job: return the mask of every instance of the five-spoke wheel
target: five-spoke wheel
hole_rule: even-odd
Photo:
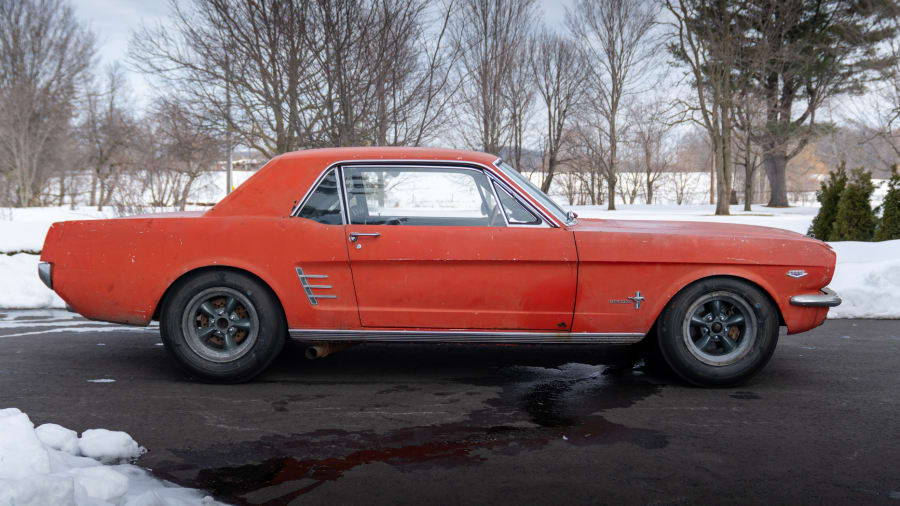
[[[281,350],[286,338],[286,323],[280,304],[270,289],[255,278],[242,272],[222,269],[202,272],[188,277],[176,283],[164,299],[161,315],[161,335],[166,347],[191,374],[207,380],[223,382],[238,382],[250,380],[265,369]]]
[[[749,350],[755,337],[756,327],[756,316],[745,300],[728,292],[711,292],[697,299],[687,310],[682,333],[689,351],[701,362],[715,366],[722,366],[734,363],[741,359]]]
[[[215,287],[203,291],[194,296],[184,312],[183,331],[188,338],[187,343],[194,352],[207,359],[216,362],[228,362],[240,358],[251,349],[258,335],[259,320],[254,307],[244,295],[233,289],[222,287]]]
[[[688,286],[673,298],[660,316],[657,327],[657,339],[660,352],[667,363],[679,376],[694,384],[716,386],[732,385],[748,379],[762,368],[772,356],[778,339],[779,319],[776,306],[761,289],[745,281],[733,278],[708,278]]]

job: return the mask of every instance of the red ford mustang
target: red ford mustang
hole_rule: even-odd
[[[631,343],[654,339],[664,360],[685,380],[700,385],[734,385],[759,371],[773,354],[782,324],[792,334],[819,326],[840,299],[826,287],[834,272],[835,254],[826,244],[791,232],[769,228],[726,224],[579,219],[562,209],[517,171],[491,155],[473,152],[415,148],[346,148],[303,151],[279,156],[209,211],[55,223],[45,239],[39,276],[77,312],[91,319],[138,325],[158,319],[164,345],[191,374],[208,380],[234,382],[252,379],[274,360],[288,337],[316,344],[309,353],[314,356],[345,342]]]

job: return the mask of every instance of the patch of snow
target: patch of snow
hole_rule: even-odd
[[[36,428],[35,433],[42,443],[56,450],[64,452],[73,455],[79,455],[78,433],[74,431],[53,423],[46,423]]]
[[[87,382],[92,383],[113,383],[117,380],[114,379],[103,378],[99,379],[93,379],[87,380]]]
[[[835,250],[838,262],[833,280],[829,286],[837,292],[843,300],[842,304],[829,311],[829,318],[900,318],[900,305],[897,301],[897,295],[900,291],[900,240],[873,243],[851,242],[840,242],[830,243]]]
[[[129,434],[119,431],[112,431],[105,429],[90,429],[81,434],[78,443],[80,453],[84,456],[96,459],[104,463],[122,462],[136,459],[145,453],[146,449],[138,445]],[[115,380],[99,380],[106,382]]]
[[[65,303],[56,293],[46,287],[38,278],[37,271],[40,256],[29,254],[22,253],[13,255],[0,254],[0,280],[3,280],[3,288],[0,292],[0,308],[65,308]]]
[[[0,504],[22,506],[66,505],[85,506],[117,505],[132,506],[149,506],[168,505],[179,506],[220,504],[196,490],[181,488],[153,477],[146,470],[130,464],[106,465],[102,464],[136,459],[144,451],[127,433],[100,429],[87,430],[78,438],[75,432],[55,424],[44,424],[36,429],[26,414],[15,408],[0,409]]]

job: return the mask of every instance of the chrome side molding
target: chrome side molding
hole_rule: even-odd
[[[296,267],[296,272],[302,286],[310,304],[314,306],[318,305],[318,299],[336,299],[337,295],[316,294],[311,290],[316,289],[331,289],[332,285],[318,285],[310,284],[308,280],[311,279],[327,279],[329,275],[306,274],[305,275],[301,267]]]
[[[575,333],[553,332],[511,332],[503,331],[491,332],[487,331],[407,330],[345,330],[323,329],[290,329],[289,334],[292,339],[304,341],[342,341],[387,342],[477,343],[538,344],[632,344],[640,341],[646,336],[642,333]]]
[[[836,292],[827,287],[821,289],[821,294],[798,295],[790,297],[790,302],[792,305],[808,307],[834,307],[839,305],[842,303],[842,299],[838,296]]]

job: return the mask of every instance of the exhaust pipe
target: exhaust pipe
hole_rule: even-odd
[[[329,355],[345,349],[353,345],[349,343],[319,343],[321,344],[312,345],[306,348],[305,355],[307,359],[314,359],[323,358]]]

